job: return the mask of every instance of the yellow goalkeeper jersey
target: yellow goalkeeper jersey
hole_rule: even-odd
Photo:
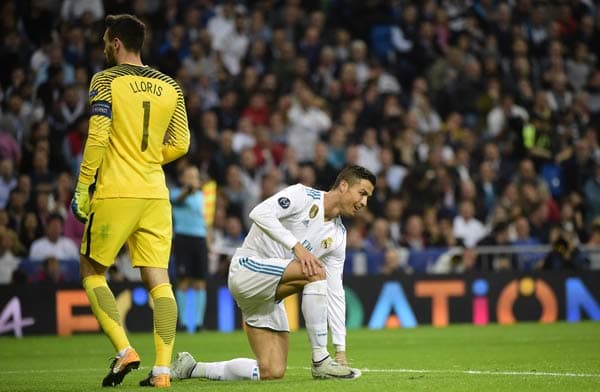
[[[89,92],[91,113],[88,138],[86,144],[80,171],[79,182],[86,184],[96,183],[94,198],[123,198],[168,199],[169,195],[166,185],[162,165],[180,157],[188,151],[190,137],[184,100],[181,89],[173,79],[150,67],[125,64],[121,64],[98,73],[93,76]]]

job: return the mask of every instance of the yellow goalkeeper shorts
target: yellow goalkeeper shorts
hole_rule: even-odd
[[[85,228],[80,251],[84,255],[105,266],[109,266],[113,264],[120,249],[127,241],[133,267],[147,267],[168,268],[171,249],[172,235],[172,224],[171,205],[169,200],[163,199],[106,198],[108,199],[91,199],[91,209]]]

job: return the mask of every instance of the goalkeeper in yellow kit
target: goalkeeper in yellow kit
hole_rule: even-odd
[[[152,298],[154,306],[154,340],[156,352],[154,366],[148,378],[140,382],[141,386],[170,387],[169,368],[176,330],[177,308],[167,270],[172,238],[171,208],[162,165],[174,160],[185,154],[189,146],[189,132],[183,95],[179,86],[169,77],[142,64],[140,54],[145,35],[145,25],[132,15],[111,15],[106,18],[106,30],[104,34],[105,54],[110,67],[93,76],[89,92],[91,111],[90,126],[76,189],[72,202],[72,210],[78,218],[86,223],[81,248],[80,266],[82,282],[91,304],[92,311],[117,352],[109,373],[103,380],[103,386],[117,386],[128,372],[139,367],[140,358],[130,344],[120,320],[114,296],[105,281],[105,272],[125,242],[129,245],[133,266],[140,268],[141,276]],[[90,194],[90,185],[94,185],[93,198]]]

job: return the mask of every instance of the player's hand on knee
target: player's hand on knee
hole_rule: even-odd
[[[321,272],[322,264],[320,260],[314,256],[311,252],[306,249],[299,243],[297,243],[292,250],[299,262],[300,262],[303,274],[308,277],[315,275]]]
[[[78,183],[71,202],[71,208],[73,213],[77,219],[84,223],[87,221],[88,215],[90,210],[90,206],[89,185]]]

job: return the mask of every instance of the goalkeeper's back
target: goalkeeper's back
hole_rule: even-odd
[[[153,198],[168,199],[168,193],[161,165],[187,152],[189,142],[189,133],[182,91],[173,79],[150,67],[122,64],[97,73],[93,78],[90,88],[90,101],[92,112],[90,123],[90,138],[96,133],[110,132],[106,151],[97,173],[95,198]]]

